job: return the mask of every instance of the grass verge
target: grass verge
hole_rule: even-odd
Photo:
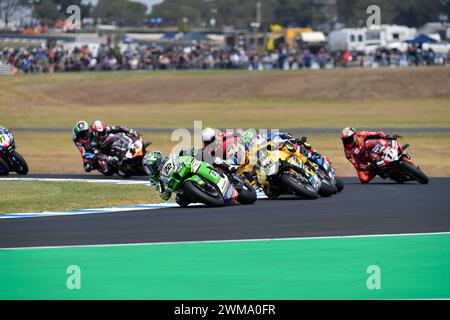
[[[78,209],[106,208],[114,206],[121,206],[154,203],[161,202],[158,195],[152,191],[149,187],[138,185],[127,186],[125,185],[110,185],[87,183],[42,182],[0,181],[0,188],[2,191],[2,196],[0,200],[0,214],[7,213],[21,213],[55,211],[62,211]]]

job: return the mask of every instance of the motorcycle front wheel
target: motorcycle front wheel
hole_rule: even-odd
[[[336,183],[335,185],[338,191],[339,192],[343,191],[344,187],[344,183],[343,180],[339,179],[341,178],[336,178]]]
[[[212,207],[220,207],[225,205],[225,202],[221,193],[211,186],[204,187],[192,181],[185,181],[183,184],[183,188],[188,194],[194,198],[199,202]]]
[[[280,178],[280,180],[284,188],[290,191],[297,196],[302,197],[309,199],[317,199],[318,195],[318,193],[308,189],[300,180],[295,178],[292,174],[288,173],[283,173]]]
[[[429,183],[429,179],[420,169],[408,162],[404,161],[402,161],[400,165],[401,165],[401,167],[404,171],[405,172],[415,180],[422,184],[427,184]]]
[[[323,181],[322,182],[321,186],[318,192],[321,197],[329,197],[337,193],[337,187],[336,187],[333,185],[331,185]]]
[[[20,175],[25,175],[28,173],[29,169],[27,163],[23,157],[16,151],[12,151],[11,155],[12,155],[11,161],[14,163],[14,170]]]

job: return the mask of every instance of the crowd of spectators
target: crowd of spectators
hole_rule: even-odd
[[[407,52],[401,52],[397,50],[379,49],[375,53],[364,55],[346,51],[342,52],[332,53],[323,48],[294,50],[280,49],[275,51],[253,52],[247,52],[235,49],[227,49],[206,45],[169,45],[165,46],[151,45],[142,46],[132,45],[125,45],[118,47],[103,45],[93,48],[82,46],[69,49],[59,46],[47,49],[42,47],[26,48],[0,48],[0,64],[9,64],[17,70],[27,73],[77,71],[142,70],[197,69],[245,69],[249,70],[294,69],[310,68],[314,69],[344,67],[389,67],[396,66],[400,67],[430,65],[445,65],[448,61],[448,55],[436,54],[431,49],[423,50],[419,47],[410,47]]]

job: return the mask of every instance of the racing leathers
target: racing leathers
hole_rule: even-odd
[[[204,158],[206,162],[214,162],[215,158],[219,158],[225,161],[229,160],[238,152],[237,148],[238,142],[238,136],[236,132],[228,130],[225,132],[217,130],[215,138],[213,142],[209,143],[204,143],[203,150]]]
[[[107,139],[109,135],[123,133],[129,136],[139,136],[139,133],[136,131],[123,126],[107,126],[104,134],[100,135],[94,135],[92,145],[96,150],[97,154],[101,155],[101,158],[106,160],[106,164],[110,170],[112,170],[111,166],[115,166],[119,165],[121,159],[111,153],[110,146]]]
[[[87,139],[82,138],[78,138],[75,136],[73,137],[73,141],[75,145],[79,151],[82,157],[83,161],[84,171],[88,172],[92,171],[96,166],[94,160],[90,159],[88,159],[84,157],[86,153],[90,153],[94,154],[95,153],[91,134],[90,133],[88,138],[87,136]]]
[[[356,133],[354,142],[345,146],[344,150],[346,158],[352,163],[356,170],[361,183],[366,184],[370,182],[377,175],[374,169],[375,165],[369,155],[366,148],[366,141],[373,139],[387,139],[392,138],[381,131],[362,131]]]
[[[164,169],[166,165],[170,159],[169,157],[166,157],[162,160],[161,169],[159,172],[155,174],[150,176],[150,184],[158,193],[160,197],[163,201],[168,201],[170,198],[172,194],[171,190],[168,187],[170,181],[170,177],[169,177]]]
[[[197,151],[199,150],[192,148],[188,148],[181,151],[179,155],[173,154],[163,158],[161,162],[160,169],[154,174],[150,176],[150,184],[158,193],[160,197],[163,201],[167,201],[171,198],[172,192],[169,186],[171,180],[170,175],[173,169],[172,163],[177,162],[173,160],[179,156],[188,156],[197,157],[202,154]],[[182,195],[178,194],[176,196],[176,201],[181,207],[186,206],[190,203]]]

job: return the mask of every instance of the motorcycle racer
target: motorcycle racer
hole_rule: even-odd
[[[0,125],[0,133],[7,134],[9,133],[9,130],[7,128]]]
[[[88,123],[89,122],[83,121],[78,121],[73,129],[73,141],[80,153],[82,157],[87,153],[93,152],[92,137],[92,132],[91,128]],[[83,158],[83,164],[85,172],[91,172],[94,168],[94,164],[92,160],[87,159]]]
[[[169,187],[170,179],[169,173],[169,168],[165,168],[167,164],[171,162],[169,158],[176,155],[171,155],[167,157],[163,157],[162,153],[158,151],[153,151],[147,153],[144,157],[142,163],[145,170],[149,176],[150,184],[158,193],[160,197],[163,201],[168,201],[171,197],[172,193]],[[181,195],[177,194],[176,201],[180,206],[185,206],[189,204]]]
[[[121,126],[109,126],[105,123],[99,120],[96,120],[92,125],[92,132],[93,140],[99,144],[103,143],[109,134],[126,133],[124,134],[135,136],[139,136],[138,132],[132,129],[128,129],[127,127]]]
[[[343,142],[344,150],[346,158],[353,164],[358,174],[361,183],[366,184],[370,182],[376,175],[377,164],[378,160],[374,161],[370,157],[366,149],[366,142],[372,140],[381,139],[394,140],[400,137],[396,134],[392,136],[386,134],[382,131],[361,131],[359,132],[353,128],[349,127],[342,130],[341,134],[341,138]]]
[[[110,126],[106,125],[103,121],[97,120],[92,124],[92,145],[96,148],[98,152],[106,155],[107,163],[110,165],[117,165],[121,160],[114,156],[108,156],[108,147],[105,143],[106,139],[111,134],[124,133],[130,136],[138,137],[139,133],[136,131],[123,126]]]
[[[214,159],[218,157],[225,161],[227,160],[236,153],[235,147],[239,140],[240,130],[235,130],[224,132],[220,130],[216,129],[209,128],[205,128],[202,132],[202,137],[204,154],[210,155]]]

